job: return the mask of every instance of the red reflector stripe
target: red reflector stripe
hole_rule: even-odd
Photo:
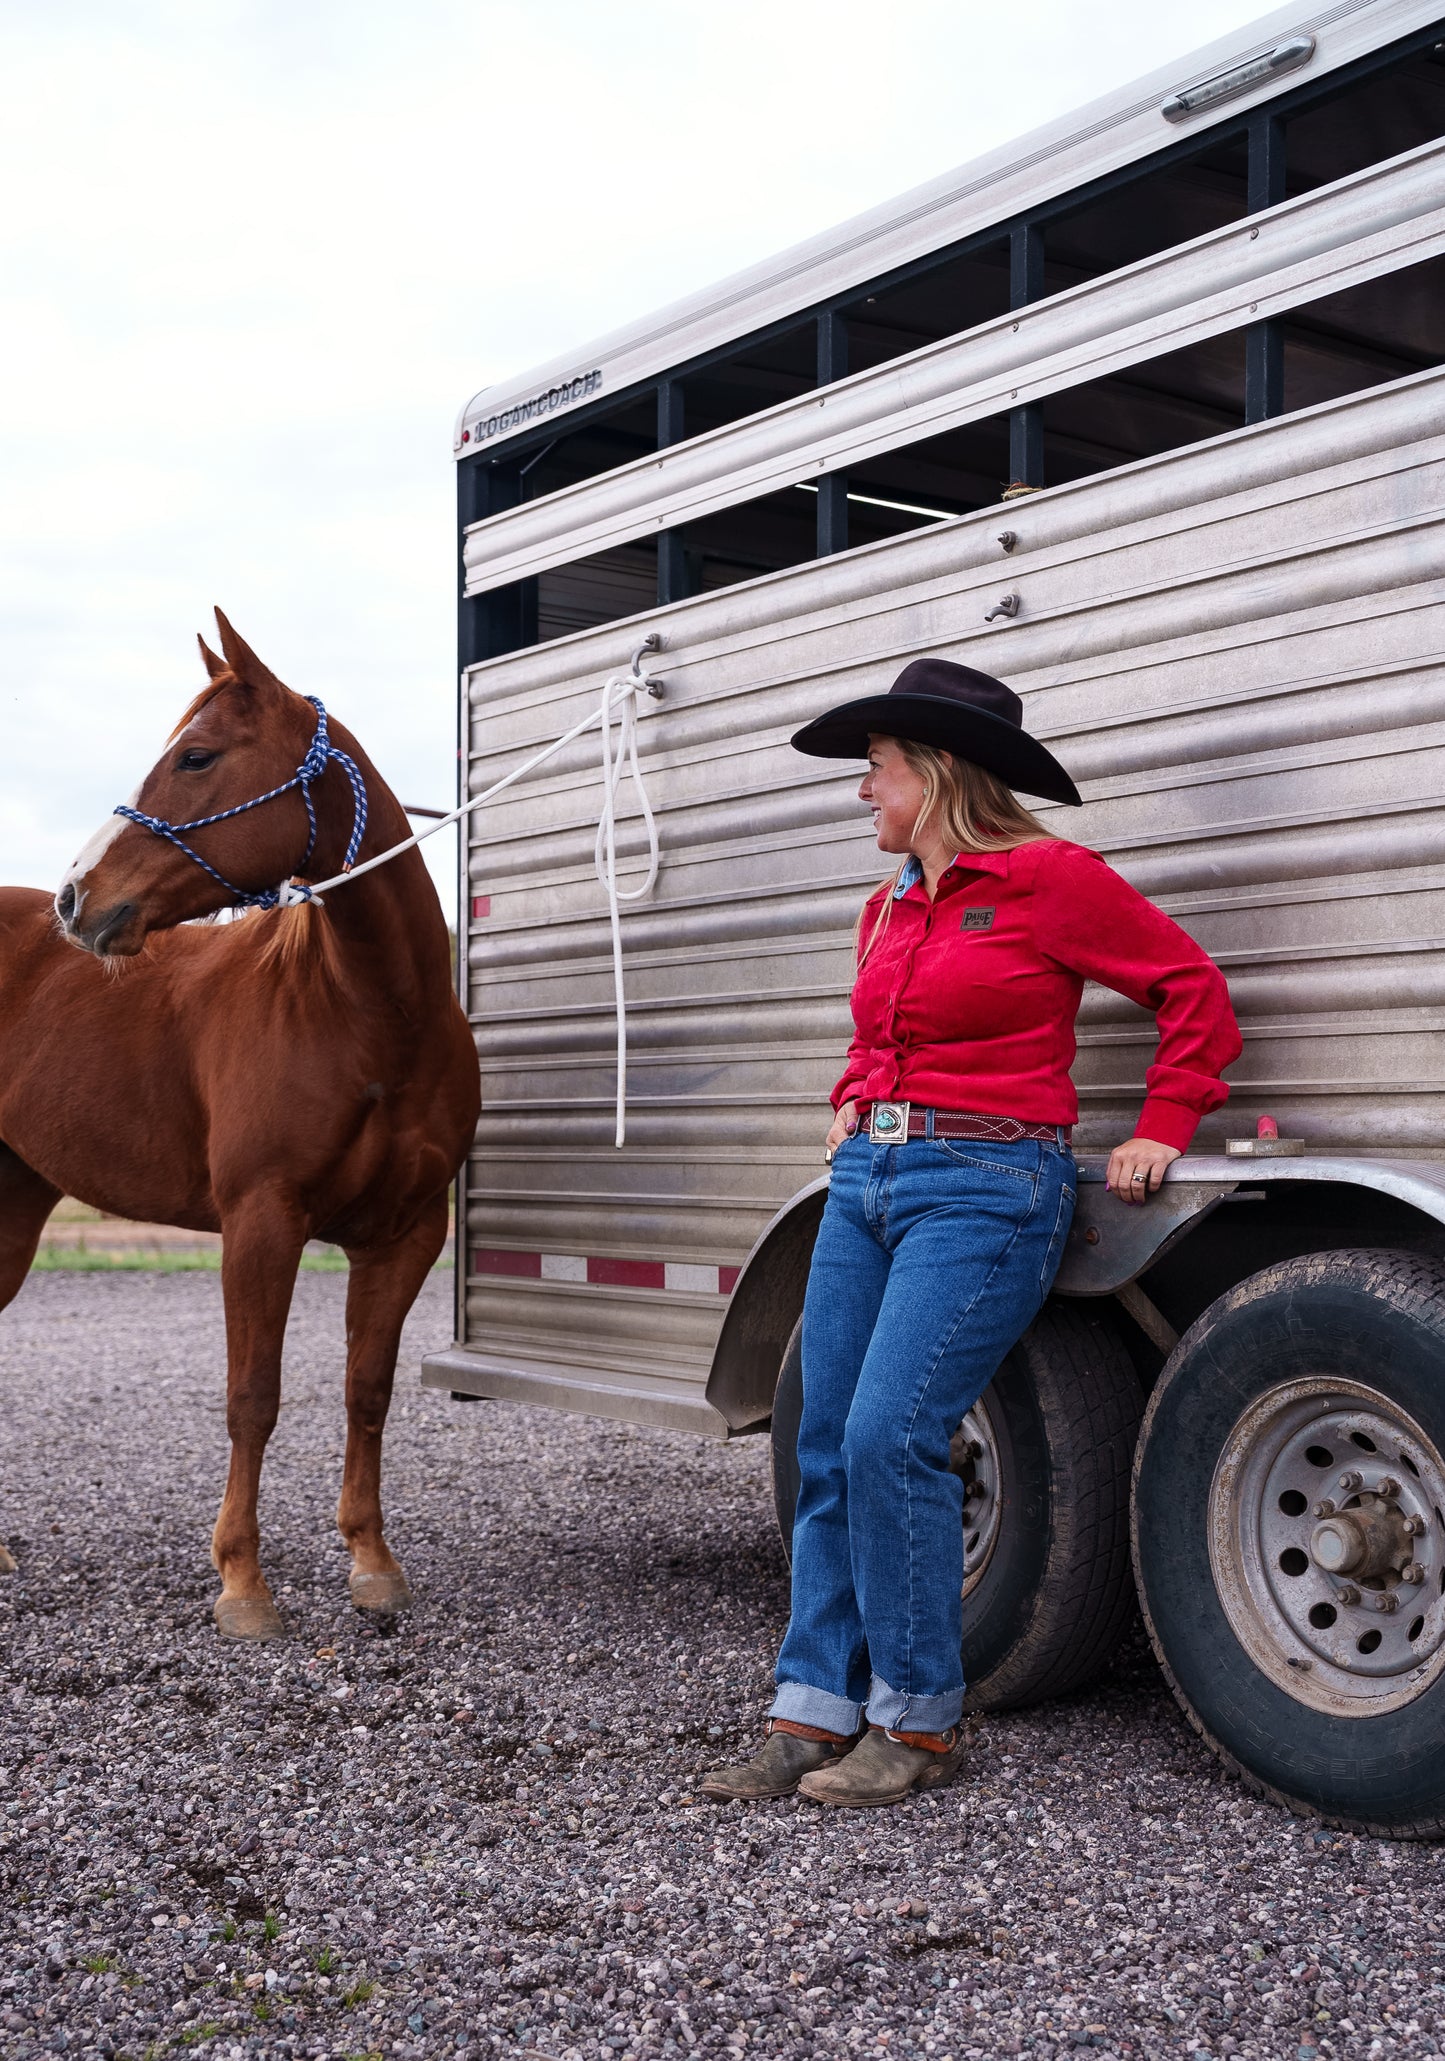
[[[472,1270],[480,1275],[577,1283],[693,1293],[703,1291],[731,1295],[742,1268],[681,1263],[670,1269],[665,1262],[608,1257],[561,1255],[488,1248],[473,1251]]]
[[[613,1285],[642,1288],[665,1289],[665,1265],[661,1262],[609,1258],[589,1257],[587,1261],[587,1280],[592,1285]]]
[[[490,917],[491,900],[489,895],[474,896],[471,905],[471,915],[474,920]]]
[[[473,1260],[474,1271],[482,1274],[541,1279],[541,1253],[506,1250],[482,1249],[475,1252]]]

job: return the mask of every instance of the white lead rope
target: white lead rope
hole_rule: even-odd
[[[625,1143],[627,1036],[619,903],[644,899],[656,883],[660,858],[657,828],[641,772],[637,747],[637,685],[615,678],[608,681],[604,691],[600,719],[604,791],[594,855],[595,872],[607,895],[611,933],[616,1023],[616,1147]],[[618,888],[616,871],[615,804],[625,764],[648,833],[649,867],[641,884],[624,892]],[[612,710],[619,705],[621,711],[616,756],[612,750]],[[630,689],[615,703],[612,690],[617,686]]]
[[[657,828],[640,767],[637,745],[638,696],[645,693],[660,695],[661,689],[642,674],[639,660],[655,641],[651,638],[634,654],[630,675],[612,675],[605,681],[599,708],[483,791],[385,852],[305,890],[284,883],[279,891],[281,907],[313,901],[385,864],[478,809],[595,726],[601,730],[603,793],[594,857],[597,876],[607,896],[611,933],[617,1040],[615,1145],[625,1143],[626,1085],[626,1015],[621,944],[620,903],[646,898],[656,883],[660,857]],[[647,833],[649,856],[648,870],[641,884],[623,892],[617,885],[616,798],[624,770],[631,778]],[[615,711],[621,711],[615,756],[613,750],[612,719]]]

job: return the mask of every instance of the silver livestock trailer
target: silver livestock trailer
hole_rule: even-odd
[[[458,422],[462,795],[475,794],[576,722],[649,638],[643,669],[662,689],[637,724],[663,855],[655,890],[623,915],[630,1063],[626,1146],[613,1145],[614,1005],[608,911],[593,868],[602,781],[596,735],[583,736],[472,817],[463,856],[460,958],[486,1106],[460,1196],[455,1343],[425,1361],[429,1385],[725,1437],[771,1429],[779,1520],[790,1529],[800,1380],[796,1326],[824,1189],[825,1099],[848,1041],[853,922],[881,867],[848,769],[792,754],[788,733],[832,702],[884,689],[904,660],[932,651],[1004,676],[1084,791],[1082,813],[1045,812],[1178,917],[1226,969],[1245,1037],[1229,1100],[1143,1211],[1103,1193],[1102,1153],[1133,1128],[1154,1026],[1113,993],[1087,992],[1079,1033],[1081,1204],[1056,1293],[954,1441],[966,1501],[966,1675],[982,1708],[1070,1689],[1101,1663],[1138,1597],[1175,1693],[1211,1746],[1264,1791],[1337,1820],[1416,1836],[1445,1828],[1445,31],[1438,0],[1344,0],[1303,21],[1288,12],[465,407]],[[635,813],[619,826],[624,889],[646,850]]]

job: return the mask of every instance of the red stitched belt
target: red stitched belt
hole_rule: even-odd
[[[879,1102],[870,1103],[860,1118],[860,1127],[876,1142],[900,1142],[928,1135],[928,1120],[931,1114],[933,1137],[1005,1143],[1028,1141],[1069,1143],[1072,1127],[1026,1122],[1006,1116],[933,1110],[906,1102]]]

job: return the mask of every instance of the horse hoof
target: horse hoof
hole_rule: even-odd
[[[0,1575],[11,1574],[18,1572],[18,1563],[4,1546],[0,1544]]]
[[[284,1625],[279,1613],[269,1598],[241,1598],[220,1596],[214,1603],[213,1612],[218,1630],[222,1637],[237,1640],[266,1641],[284,1636]]]
[[[404,1576],[399,1570],[388,1572],[365,1572],[354,1569],[349,1578],[349,1590],[352,1603],[359,1610],[371,1613],[389,1615],[410,1609],[413,1597]]]

